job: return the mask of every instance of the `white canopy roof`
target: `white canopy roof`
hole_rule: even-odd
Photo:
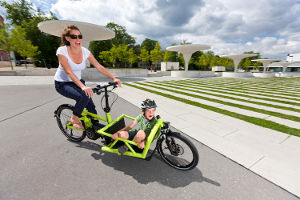
[[[234,71],[237,72],[237,69],[238,65],[242,59],[248,57],[257,56],[257,54],[235,54],[231,55],[223,55],[220,57],[224,57],[232,59],[234,63]]]
[[[184,45],[180,45],[172,46],[165,48],[169,51],[176,51],[183,54],[183,55],[185,62],[185,71],[188,71],[188,64],[191,57],[194,52],[198,51],[207,50],[211,48],[210,46],[201,44],[186,44]]]
[[[250,61],[260,62],[264,64],[265,63],[269,63],[277,61],[281,61],[278,59],[255,59]]]
[[[276,61],[281,61],[277,59],[253,59],[255,60],[250,60],[256,62],[261,62],[263,64],[263,68],[264,68],[263,72],[266,72],[266,69],[269,64]]]
[[[38,28],[43,32],[56,36],[61,37],[61,35],[63,31],[67,26],[72,25],[76,25],[80,30],[83,36],[84,42],[88,42],[96,40],[107,40],[112,38],[115,37],[115,33],[111,30],[103,26],[98,25],[84,22],[73,21],[61,20],[52,20],[48,21],[44,21],[38,24]]]
[[[235,59],[242,60],[244,58],[248,57],[257,56],[257,54],[234,54],[232,55],[223,55],[220,57],[226,57],[231,59]]]
[[[180,45],[172,46],[165,48],[169,51],[176,51],[184,54],[185,53],[193,53],[197,51],[207,50],[211,48],[209,45],[199,44],[187,44],[183,45]]]

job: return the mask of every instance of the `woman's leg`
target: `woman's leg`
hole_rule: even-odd
[[[77,85],[72,82],[57,82],[56,80],[55,85],[57,92],[64,96],[68,98],[74,99],[76,102],[75,107],[74,105],[73,115],[71,119],[75,124],[80,124],[81,128],[78,129],[83,129],[83,128],[78,119],[79,116],[81,116],[81,114],[84,108],[89,104],[91,105],[90,108],[91,110],[92,108],[93,102],[90,103],[91,99],[87,96],[85,94]]]
[[[74,107],[74,115],[80,116],[84,108],[87,108],[88,111],[93,113],[97,114],[94,103],[93,103],[92,99],[85,95],[85,94],[77,85],[72,82],[57,82],[56,80],[55,84],[57,92],[64,96],[68,98],[70,98],[76,101],[76,103]],[[83,83],[85,82],[81,80]]]

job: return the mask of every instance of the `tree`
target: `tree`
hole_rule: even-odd
[[[214,57],[213,52],[209,51],[206,53],[206,62],[207,64],[205,70],[206,70],[210,69],[210,65],[213,58]]]
[[[32,58],[40,53],[37,46],[33,46],[30,40],[26,40],[26,34],[25,29],[20,26],[15,25],[15,27],[16,28],[12,29],[11,36],[13,40],[12,42],[13,46],[13,49],[18,53],[26,60],[26,58]],[[27,69],[27,64],[25,61],[25,65]]]
[[[252,63],[250,59],[248,58],[246,58],[243,64],[243,69],[248,70]]]
[[[133,63],[135,63],[137,61],[138,57],[134,52],[133,48],[130,48],[128,52],[128,60],[130,64],[130,67],[132,67]]]
[[[47,63],[49,65],[54,66],[58,66],[58,60],[56,55],[56,51],[60,44],[60,38],[55,36],[43,33],[38,29],[37,24],[43,21],[51,20],[55,20],[57,19],[55,16],[47,17],[40,13],[39,13],[33,17],[31,21],[25,22],[23,24],[24,29],[25,27],[26,33],[26,38],[31,41],[33,45],[38,46],[39,50],[41,53],[35,56],[34,55],[35,60],[43,61],[43,63]]]
[[[112,39],[104,41],[92,41],[90,44],[89,48],[94,55],[100,55],[98,54],[102,51],[108,51],[114,46],[112,45],[118,46],[122,44],[130,46],[133,46],[135,43],[136,42],[134,38],[126,32],[126,28],[123,26],[121,26],[112,22],[111,22],[106,25],[106,28],[110,28],[109,29],[114,31],[115,35],[116,36]],[[101,61],[101,60],[98,56],[98,61],[102,62]]]
[[[117,63],[121,63],[122,65],[126,67],[127,62],[133,63],[135,62],[137,58],[134,58],[134,54],[137,57],[134,53],[133,48],[131,48],[129,52],[128,49],[127,51],[128,47],[127,45],[118,45],[120,46],[113,45],[113,47],[109,50],[111,51],[103,51],[99,53],[99,57],[106,65],[113,64],[113,67],[115,67]],[[131,58],[130,62],[129,59],[129,58]]]
[[[0,26],[0,49],[4,50],[4,51],[8,52],[8,54],[12,70],[13,70],[13,67],[10,56],[10,52],[13,48],[12,46],[12,42],[10,34],[8,32],[8,26],[6,25],[2,26]]]
[[[144,67],[144,64],[150,60],[150,56],[146,47],[144,47],[146,46],[142,47],[141,52],[139,58],[142,62]]]
[[[128,48],[128,46],[124,44],[122,44],[118,46],[117,49],[117,57],[120,62],[124,64],[125,68],[126,66],[126,64],[128,61],[129,54],[127,50]]]
[[[0,28],[0,48],[8,52],[13,51],[15,51],[24,57],[32,57],[39,53],[37,49],[39,48],[37,47],[32,45],[30,41],[25,38],[26,33],[24,29],[21,27],[16,25],[11,29],[10,30],[8,25],[5,25]],[[12,62],[11,65],[13,71],[13,67]],[[11,58],[10,61],[11,62]]]
[[[91,41],[89,45],[89,49],[93,55],[100,55],[102,51],[111,51],[109,50],[113,47],[112,46],[110,41]],[[99,61],[98,62],[102,63],[106,62],[102,59],[103,58],[99,56],[95,58]]]
[[[178,53],[174,51],[170,51],[169,54],[170,56],[169,61],[174,62],[178,62]],[[168,46],[174,46],[178,44],[175,43],[173,43],[170,45]]]
[[[113,62],[113,58],[112,60],[113,57],[111,55],[111,51],[101,51],[99,55],[99,58],[104,62],[102,63],[106,66],[110,66]]]
[[[167,64],[170,58],[170,54],[169,51],[165,50],[167,51],[164,51],[163,55],[163,59],[166,64],[166,69],[168,69]]]
[[[200,66],[198,62],[199,58],[203,53],[202,51],[195,51],[197,52],[193,53],[189,62],[189,69],[198,70],[200,69]]]
[[[238,68],[244,69],[248,69],[250,67],[248,66],[254,65],[254,61],[253,63],[251,60],[260,58],[260,53],[256,53],[252,51],[248,51],[250,52],[244,52],[244,54],[257,54],[257,56],[248,57],[241,60],[239,64],[238,63]]]
[[[228,58],[221,57],[219,62],[221,66],[223,66],[228,70],[234,70],[234,67],[233,60]]]
[[[215,56],[214,55],[210,61],[209,67],[210,71],[213,66],[217,66],[217,57]]]
[[[113,65],[114,68],[118,57],[118,50],[116,45],[112,45],[114,46],[110,49],[110,54]]]
[[[158,62],[160,62],[162,58],[161,48],[158,42],[156,42],[155,47],[150,53],[150,57],[152,62],[154,63],[155,61],[155,70],[154,68],[155,72],[157,70],[157,66]]]
[[[142,43],[141,46],[146,48],[148,52],[150,52],[154,49],[157,42],[157,41],[149,39],[150,38],[146,38]]]
[[[169,51],[165,50],[167,51],[164,51],[163,58],[164,62],[168,62],[170,58],[170,54]]]
[[[33,9],[32,4],[25,0],[19,0],[19,2],[13,2],[10,4],[5,1],[0,1],[0,5],[6,9],[7,16],[6,17],[6,18],[11,20],[11,24],[22,26],[22,22],[25,21],[29,21],[32,19],[32,15],[31,12]]]
[[[125,26],[121,26],[112,22],[109,23],[105,26],[115,32],[115,37],[111,40],[112,44],[116,45],[117,46],[122,44],[129,45],[134,45],[136,42],[134,38],[126,32],[126,30]]]
[[[37,24],[42,21],[49,20],[57,19],[54,14],[50,12],[50,18],[49,16],[33,8],[32,4],[25,0],[19,0],[16,2],[8,3],[5,1],[0,1],[0,5],[6,9],[6,19],[8,19],[12,25],[18,25],[25,29],[26,35],[26,39],[31,41],[34,46],[37,46],[41,53],[34,56],[35,60],[43,61],[54,66],[58,66],[58,61],[55,53],[59,45],[60,41],[58,37],[53,36],[43,33],[38,29]]]
[[[254,62],[253,66],[255,70],[256,69],[260,69],[258,68],[262,66],[262,63],[258,62]]]
[[[185,62],[184,57],[182,53],[180,53],[178,57],[179,65],[181,66],[185,66]]]
[[[208,62],[206,57],[205,54],[203,54],[199,57],[198,64],[199,65],[201,69],[206,69],[207,65],[208,67]]]

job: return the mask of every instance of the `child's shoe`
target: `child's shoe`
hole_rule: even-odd
[[[128,152],[129,147],[128,149],[127,145],[123,144],[125,145],[123,145],[118,148],[118,152],[121,154],[124,154],[127,150]]]

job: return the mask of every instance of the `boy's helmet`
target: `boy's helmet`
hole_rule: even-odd
[[[147,110],[146,109],[156,108],[157,106],[154,100],[147,99],[145,100],[141,103],[141,109]]]

